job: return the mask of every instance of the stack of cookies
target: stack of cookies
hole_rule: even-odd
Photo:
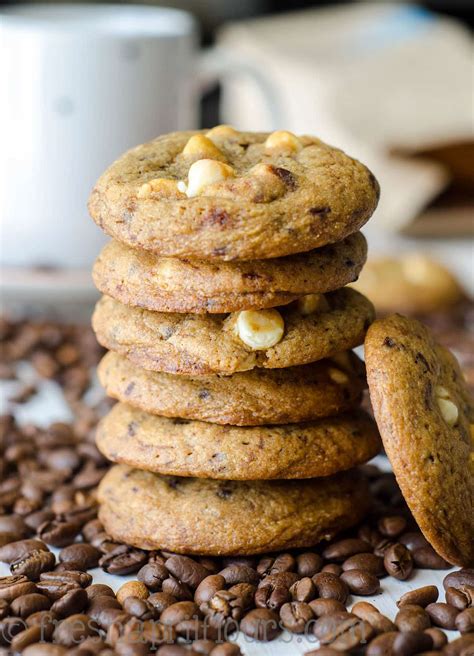
[[[377,454],[381,443],[374,423],[358,406],[365,386],[364,366],[351,350],[362,343],[375,311],[363,294],[344,286],[356,280],[366,258],[366,242],[359,230],[375,210],[379,192],[375,178],[362,164],[313,137],[297,137],[290,132],[244,133],[223,125],[207,131],[171,133],[130,151],[113,164],[98,181],[88,206],[94,219],[114,240],[105,247],[94,266],[94,281],[103,295],[94,312],[93,326],[100,343],[110,350],[99,366],[99,379],[109,395],[119,401],[102,421],[97,432],[98,448],[114,464],[100,487],[101,520],[113,538],[143,548],[194,554],[249,554],[312,545],[357,522],[366,511],[369,498],[364,480],[354,468]]]

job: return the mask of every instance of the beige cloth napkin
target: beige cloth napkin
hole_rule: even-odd
[[[364,161],[374,172],[382,185],[382,198],[375,218],[381,227],[397,230],[408,224],[450,181],[446,170],[432,162],[393,157],[390,153],[393,149],[417,150],[433,144],[461,140],[472,135],[472,88],[471,79],[472,51],[469,33],[454,21],[436,16],[412,5],[384,3],[362,3],[274,16],[241,23],[230,24],[221,31],[218,41],[232,56],[256,66],[275,87],[281,102],[285,124],[281,126],[298,133],[314,134]],[[269,116],[253,80],[233,77],[224,83],[222,108],[224,121],[243,129],[265,129],[269,123]]]

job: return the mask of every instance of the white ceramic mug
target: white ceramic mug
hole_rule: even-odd
[[[259,82],[272,110],[272,127],[276,124],[277,101],[261,76],[241,62],[235,63],[222,52],[211,51],[204,55],[198,51],[197,29],[192,15],[178,10],[135,5],[20,5],[4,9],[0,14],[0,88],[5,96],[0,102],[0,173],[1,233],[0,262],[4,273],[18,267],[52,266],[61,268],[88,269],[105,239],[87,215],[86,201],[94,182],[104,169],[125,150],[165,132],[197,127],[201,81],[229,72],[249,74]]]

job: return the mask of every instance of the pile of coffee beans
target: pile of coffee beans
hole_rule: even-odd
[[[375,500],[371,516],[362,524],[311,551],[228,558],[189,557],[165,552],[147,552],[112,540],[97,517],[96,487],[109,466],[93,444],[93,428],[99,414],[81,402],[74,423],[54,423],[46,429],[31,425],[18,426],[11,414],[0,418],[0,560],[10,566],[10,575],[0,579],[0,656],[23,653],[27,656],[143,656],[157,652],[158,656],[238,656],[243,653],[233,640],[238,630],[248,640],[275,640],[285,628],[296,641],[302,634],[322,646],[308,653],[329,656],[345,653],[362,653],[373,656],[445,653],[449,656],[474,656],[474,570],[465,569],[448,574],[444,580],[446,602],[439,602],[439,591],[434,585],[408,591],[398,601],[399,610],[393,622],[368,601],[353,602],[352,595],[372,597],[383,591],[387,577],[408,581],[417,568],[447,569],[451,566],[438,556],[419,531],[392,476],[371,465],[364,467]],[[130,575],[134,577],[115,592],[107,585],[94,583],[90,570],[97,567],[113,575]],[[47,339],[41,331],[42,339],[16,351],[21,358],[31,357]],[[5,333],[13,371],[16,338],[10,324]],[[72,330],[55,327],[65,337],[54,343],[68,343]],[[448,644],[444,630],[458,630],[459,636]]]

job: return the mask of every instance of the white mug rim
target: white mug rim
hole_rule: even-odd
[[[173,8],[134,4],[103,4],[81,3],[74,4],[60,3],[22,3],[5,7],[0,10],[0,26],[11,28],[24,29],[63,34],[67,32],[70,37],[76,34],[82,37],[86,35],[106,37],[155,37],[159,38],[189,36],[196,31],[196,22],[192,14],[183,10]]]

